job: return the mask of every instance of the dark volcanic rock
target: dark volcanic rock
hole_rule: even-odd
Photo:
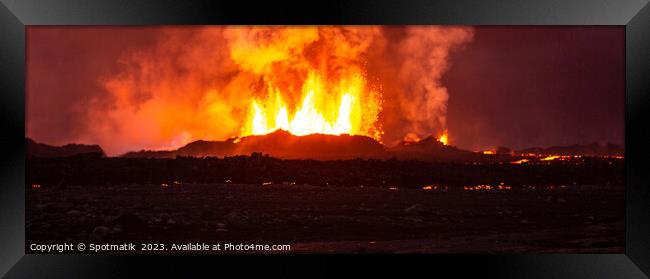
[[[70,144],[62,146],[53,146],[36,142],[31,139],[27,138],[26,143],[27,157],[40,157],[45,158],[58,157],[62,157],[83,156],[99,158],[100,157],[105,157],[105,153],[99,145]]]
[[[238,144],[236,153],[243,154],[249,154],[252,152],[260,152],[275,157],[286,159],[316,159],[327,160],[350,159],[361,157],[366,158],[375,158],[383,156],[384,147],[374,139],[364,136],[338,135],[340,136],[331,135],[315,134],[303,136],[295,136],[285,131],[280,130],[273,133],[262,136],[250,136],[242,138]]]
[[[95,240],[103,240],[108,236],[111,231],[108,227],[102,226],[98,226],[94,228],[92,234],[91,233],[91,238]]]
[[[417,142],[402,142],[388,149],[387,152],[388,156],[403,160],[439,161],[463,162],[466,161],[477,161],[488,158],[482,154],[459,149],[453,146],[444,145],[436,139],[432,137],[429,137]],[[491,159],[499,159],[495,156],[492,156]]]
[[[296,136],[281,130],[266,135],[241,137],[235,144],[235,139],[229,139],[225,141],[195,141],[177,150],[163,151],[144,151],[126,153],[123,157],[138,158],[173,158],[177,156],[196,157],[203,157],[214,156],[219,157],[241,155],[247,155],[253,153],[267,154],[273,157],[285,159],[313,159],[326,160],[349,159],[361,157],[366,158],[379,158],[383,156],[384,148],[380,143],[371,138],[363,136],[340,135],[340,136],[317,134],[302,136]]]
[[[235,149],[234,139],[230,139],[225,141],[208,141],[200,140],[190,143],[185,146],[180,148],[176,151],[176,155],[183,156],[201,157],[212,156],[223,156],[234,155],[233,153],[234,147]]]
[[[113,220],[113,223],[122,227],[137,227],[145,225],[145,222],[139,217],[134,214],[130,213],[124,213],[122,214],[121,214]]]
[[[214,156],[218,157],[244,155],[255,153],[267,154],[272,157],[283,159],[344,160],[357,158],[372,159],[387,159],[393,157],[406,160],[439,161],[469,161],[485,159],[483,154],[462,150],[452,146],[446,146],[431,137],[418,142],[403,142],[393,147],[387,149],[380,143],[372,138],[358,135],[333,135],[315,134],[303,136],[296,136],[281,130],[265,135],[243,137],[237,140],[231,139],[224,141],[196,141],[176,150],[162,151],[140,151],[127,153],[122,157],[139,158],[173,158],[177,156],[194,157],[203,157]],[[492,160],[502,158],[491,156]]]

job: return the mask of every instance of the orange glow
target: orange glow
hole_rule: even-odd
[[[490,150],[483,151],[483,154],[492,155],[496,154],[495,153],[495,152],[491,150]]]
[[[510,186],[505,185],[505,183],[501,182],[503,183],[500,183],[497,187],[498,190],[510,190],[513,188]]]
[[[560,156],[558,156],[552,155],[554,156],[550,156],[540,159],[542,161],[550,161],[560,158]]]
[[[448,145],[448,132],[446,129],[443,134],[438,138],[438,141],[442,143],[444,145]]]
[[[295,135],[322,134],[340,135],[344,134],[368,136],[380,140],[381,132],[375,125],[378,114],[381,109],[379,95],[373,92],[367,93],[365,80],[360,73],[355,72],[335,82],[329,84],[313,70],[303,84],[301,101],[297,106],[291,107],[284,101],[283,92],[269,84],[268,96],[264,99],[252,99],[246,123],[243,128],[242,136],[253,135],[264,135],[280,129],[287,131]]]
[[[449,189],[448,188],[447,186],[435,185],[427,185],[423,187],[422,186],[422,190],[431,191],[429,190],[441,191],[445,192]]]
[[[493,188],[493,186],[482,184],[481,185],[471,186],[464,186],[463,189],[469,191],[486,190],[492,190]]]
[[[512,188],[511,186],[501,185],[499,185],[498,188],[498,190],[511,190]]]
[[[198,27],[156,27],[154,44],[125,49],[114,64],[106,65],[106,73],[95,77],[102,92],[101,98],[88,97],[80,108],[89,125],[75,141],[100,144],[108,156],[118,156],[128,151],[177,149],[197,140],[220,141],[251,135],[262,135],[281,129],[295,135],[319,134],[368,136],[389,146],[409,133],[422,136],[433,136],[444,144],[449,144],[446,131],[448,91],[441,79],[451,63],[450,52],[474,39],[472,27],[428,26],[385,27],[381,26],[202,26]]]
[[[41,188],[41,185],[39,184],[32,184],[32,188],[34,189],[38,189]]]
[[[519,160],[511,162],[511,164],[520,164],[529,162],[529,159],[522,159],[520,160]]]
[[[485,184],[482,184],[474,186],[465,186],[464,185],[463,190],[468,191],[480,191],[505,190],[510,190],[513,188],[510,186],[508,186],[503,183],[501,183],[497,186],[493,186]]]

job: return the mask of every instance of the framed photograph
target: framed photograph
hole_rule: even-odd
[[[349,267],[377,271],[400,261],[419,266],[397,274],[432,271],[464,277],[489,274],[500,278],[647,278],[650,273],[650,178],[645,167],[650,139],[647,127],[650,62],[650,9],[646,1],[490,1],[374,1],[310,3],[254,3],[215,1],[1,1],[0,82],[2,90],[2,185],[0,192],[0,274],[9,278],[57,277],[68,278],[148,276],[166,266],[187,277],[187,270],[243,271],[234,265],[263,272],[299,268]]]

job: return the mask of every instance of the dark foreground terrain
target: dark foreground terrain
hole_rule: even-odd
[[[622,186],[568,186],[522,187],[482,189],[478,187],[438,187],[429,189],[364,187],[326,187],[297,184],[194,184],[173,182],[162,184],[122,184],[27,188],[27,253],[34,253],[28,248],[31,243],[49,244],[65,242],[95,244],[135,242],[139,251],[141,243],[164,243],[167,251],[146,253],[170,253],[169,249],[173,243],[182,244],[193,242],[212,244],[220,243],[291,244],[291,252],[324,253],[362,253],[366,252],[419,253],[622,253],[624,245],[624,192]]]
[[[441,163],[414,161],[361,159],[330,161],[276,159],[256,153],[248,156],[196,158],[182,157],[161,159],[145,158],[109,158],[85,155],[62,158],[31,158],[27,159],[26,252],[32,252],[30,244],[80,243],[95,244],[132,242],[136,244],[165,244],[163,251],[146,251],[146,253],[179,253],[170,249],[172,244],[202,243],[213,244],[237,243],[252,244],[290,244],[292,252],[496,253],[531,252],[622,253],[624,245],[624,159],[616,157],[591,157],[573,156],[548,158],[531,156],[522,161],[510,162]]]

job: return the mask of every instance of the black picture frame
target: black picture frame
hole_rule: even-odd
[[[372,255],[370,263],[358,263],[357,258],[327,256],[322,258],[287,256],[272,260],[268,257],[228,256],[209,257],[189,256],[47,255],[25,254],[25,36],[25,26],[30,25],[156,25],[187,24],[300,24],[320,25],[343,24],[423,24],[462,25],[612,25],[625,26],[626,46],[626,100],[625,137],[626,159],[626,237],[624,254],[461,255],[441,255],[397,257],[411,267],[398,273],[402,276],[421,268],[437,273],[442,272],[460,276],[474,274],[509,278],[646,278],[650,272],[650,173],[644,166],[650,152],[650,127],[644,120],[650,118],[650,7],[647,0],[601,0],[525,1],[515,0],[489,1],[453,0],[439,1],[411,0],[291,2],[266,1],[258,3],[243,1],[144,1],[76,0],[70,1],[0,0],[0,132],[0,169],[2,173],[0,187],[0,275],[9,278],[78,278],[127,277],[137,275],[151,276],[151,272],[187,274],[198,269],[218,272],[233,271],[232,265],[239,262],[255,260],[255,265],[245,268],[245,272],[284,272],[299,267],[312,267],[319,273],[341,266],[386,270],[396,259]]]

